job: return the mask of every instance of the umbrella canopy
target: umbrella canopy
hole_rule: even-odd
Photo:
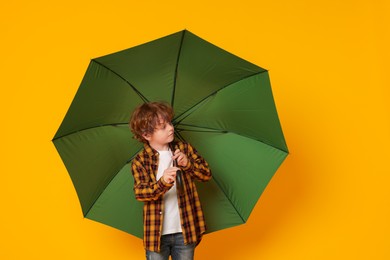
[[[273,99],[268,71],[229,53],[185,30],[132,48],[91,60],[79,89],[61,125],[53,139],[54,144],[62,159],[70,175],[78,195],[84,216],[90,219],[112,226],[141,238],[143,234],[142,210],[143,204],[135,200],[130,164],[132,159],[144,146],[133,138],[128,123],[132,112],[136,106],[148,101],[165,101],[170,103],[175,111],[174,125],[177,137],[191,143],[208,162],[214,176],[210,182],[197,184],[209,232],[215,231],[245,223],[264,189],[288,153]]]

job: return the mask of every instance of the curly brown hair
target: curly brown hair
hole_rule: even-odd
[[[131,130],[134,135],[134,138],[143,143],[147,143],[147,140],[142,135],[149,134],[153,134],[156,128],[160,124],[160,120],[163,120],[165,122],[171,122],[174,116],[174,112],[172,107],[168,103],[164,102],[149,102],[141,105],[136,108],[133,113],[130,120],[129,125]]]

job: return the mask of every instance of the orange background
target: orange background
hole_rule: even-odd
[[[390,8],[389,1],[332,0],[328,1],[236,1],[234,5],[227,1],[62,1],[4,1],[0,4],[1,44],[1,170],[0,259],[145,259],[141,240],[118,230],[83,218],[75,190],[64,166],[51,141],[63,118],[75,94],[91,58],[111,53],[185,29],[190,31],[220,47],[269,70],[275,99],[286,139],[291,153],[272,180],[256,206],[247,224],[205,236],[196,253],[197,259],[390,259],[389,235],[390,231],[389,148],[390,144],[389,69]]]

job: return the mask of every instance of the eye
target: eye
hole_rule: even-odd
[[[164,125],[164,129],[168,127],[166,126],[172,126],[172,122],[165,122]]]

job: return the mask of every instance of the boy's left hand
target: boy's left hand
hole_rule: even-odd
[[[183,167],[187,166],[188,160],[187,156],[178,149],[176,149],[172,158],[173,160],[177,159],[177,161],[178,165]]]

